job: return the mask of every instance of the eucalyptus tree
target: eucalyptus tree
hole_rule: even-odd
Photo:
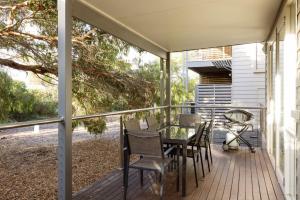
[[[153,103],[153,98],[155,98],[156,86],[146,79],[140,76],[140,73],[132,69],[130,64],[121,59],[122,55],[126,55],[130,47],[126,42],[122,41],[103,31],[77,19],[73,19],[72,32],[72,64],[73,72],[72,76],[73,84],[73,100],[74,114],[85,114],[109,111],[116,109],[125,109],[149,106]],[[6,0],[0,2],[0,66],[3,66],[33,73],[41,79],[50,84],[57,84],[58,67],[57,60],[57,44],[58,40],[57,35],[57,6],[55,0]],[[83,122],[89,127],[90,132],[100,132],[106,127],[103,119],[88,120]]]

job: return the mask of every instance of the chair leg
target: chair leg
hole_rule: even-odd
[[[208,150],[206,145],[205,148],[205,160],[208,160]]]
[[[177,164],[176,168],[177,172],[177,178],[176,176],[177,180],[177,183],[176,188],[178,193],[179,191],[179,167],[180,163],[178,162],[180,162],[179,157],[180,151],[179,153],[180,150],[178,145],[177,148],[176,154],[177,153],[176,157],[177,155],[177,159],[176,166]]]
[[[164,183],[164,172],[162,169],[162,172],[160,174],[160,199],[162,200],[163,199],[163,195]]]
[[[123,199],[126,200],[127,198],[128,181],[128,175],[129,171],[128,166],[125,166],[123,170],[123,184],[124,194]]]
[[[196,187],[198,187],[198,182],[197,171],[195,157],[193,152],[193,159],[192,157],[193,161],[194,169],[195,177]]]
[[[211,165],[213,165],[213,162],[211,150],[211,145],[209,141],[209,150],[211,162]]]
[[[155,171],[155,176],[156,180],[155,178],[156,183],[160,182],[158,180],[160,179],[160,175],[156,172]]]
[[[197,164],[199,161],[199,154],[197,152]],[[199,151],[200,147],[197,146],[197,150]]]
[[[208,168],[210,173],[210,162],[208,158],[208,150],[206,145],[205,150],[207,158],[206,161],[207,159]]]
[[[140,169],[140,184],[142,188],[143,186],[143,169]]]
[[[201,165],[203,176],[204,178],[205,176],[204,168],[203,161],[201,148],[199,152],[200,156]]]

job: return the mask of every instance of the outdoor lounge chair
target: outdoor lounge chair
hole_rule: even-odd
[[[253,127],[253,126],[250,122],[253,118],[253,114],[244,110],[230,110],[225,113],[224,116],[228,121],[224,123],[225,128],[230,132],[226,134],[232,134],[232,138],[228,139],[226,139],[223,143],[223,150],[227,150],[231,148],[231,144],[235,142],[237,142],[238,145],[241,139],[249,148],[252,153],[256,152],[255,151],[255,148],[244,138],[242,136],[248,129],[249,127]]]
[[[123,181],[124,193],[124,199],[126,199],[128,184],[128,176],[129,168],[132,168],[140,170],[141,185],[143,185],[143,170],[148,170],[158,172],[160,175],[160,199],[164,198],[163,197],[164,180],[165,172],[165,168],[171,164],[172,159],[165,156],[175,148],[173,147],[164,152],[163,149],[161,133],[153,132],[133,131],[129,131],[125,130],[124,151],[124,177]],[[140,155],[140,159],[130,164],[130,154],[135,154]],[[179,180],[179,175],[177,172],[177,185]]]

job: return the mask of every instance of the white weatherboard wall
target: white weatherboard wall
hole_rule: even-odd
[[[235,106],[250,106],[248,107],[265,106],[265,55],[263,51],[263,44],[251,44],[232,46],[232,105]],[[259,111],[253,112],[253,110],[249,110],[250,112],[255,113],[256,122],[259,122]]]

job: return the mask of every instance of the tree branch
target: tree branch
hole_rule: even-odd
[[[56,44],[57,44],[58,40],[58,38],[59,37],[55,36],[37,35],[28,33],[13,31],[7,31],[4,30],[0,31],[0,36],[7,36],[7,37],[11,36],[15,36],[24,37],[30,39],[34,39],[44,41],[50,43],[51,45]],[[81,36],[75,37],[73,37],[72,42],[78,44],[85,46],[84,41],[88,39],[91,39],[92,34],[95,32],[95,29],[92,29],[92,30]]]
[[[36,74],[42,74],[40,75],[49,74],[47,73],[57,75],[57,68],[54,67],[50,69],[51,68],[46,68],[41,65],[29,65],[31,64],[26,65],[18,63],[14,61],[8,59],[4,59],[0,58],[0,65],[2,65],[19,70],[30,71]]]
[[[15,10],[20,8],[25,7],[29,5],[29,1],[24,1],[24,2],[17,4],[13,6],[0,6],[0,9],[8,9]]]

